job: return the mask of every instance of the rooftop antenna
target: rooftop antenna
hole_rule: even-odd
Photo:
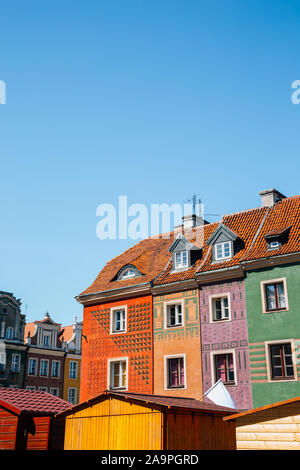
[[[199,198],[197,198],[197,194],[193,194],[192,198],[189,198],[185,201],[183,202],[187,202],[192,203],[193,210],[193,214],[194,214],[200,217],[204,218],[204,205],[202,204],[202,200]],[[219,214],[215,214],[205,213],[205,216],[211,216],[218,217],[221,215]],[[198,208],[198,212],[197,214],[197,210]]]

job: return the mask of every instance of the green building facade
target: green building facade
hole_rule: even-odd
[[[300,263],[268,266],[263,268],[246,271],[245,282],[249,346],[251,381],[254,408],[294,397],[300,396]]]

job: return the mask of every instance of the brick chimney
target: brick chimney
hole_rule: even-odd
[[[277,189],[271,188],[273,189],[264,190],[258,193],[261,197],[262,205],[262,207],[271,207],[271,206],[285,198],[287,197],[283,195],[283,194],[276,190]]]

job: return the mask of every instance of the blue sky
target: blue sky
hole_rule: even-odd
[[[128,203],[182,203],[195,192],[201,197],[207,212],[221,215],[260,206],[259,190],[275,187],[286,195],[299,194],[299,142],[300,106],[291,103],[292,82],[300,78],[299,40],[300,36],[300,3],[296,1],[254,0],[250,1],[232,0],[210,2],[178,0],[32,1],[6,2],[1,6],[0,51],[0,79],[5,81],[7,88],[6,105],[0,105],[1,207],[1,254],[0,289],[13,292],[22,301],[28,322],[38,319],[48,310],[55,320],[64,324],[71,324],[75,315],[82,319],[82,307],[73,298],[91,283],[106,262],[133,244],[132,240],[99,240],[96,236],[96,207],[103,202],[116,204],[120,195],[128,195]]]

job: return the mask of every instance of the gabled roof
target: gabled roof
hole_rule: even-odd
[[[126,392],[118,392],[106,390],[101,394],[84,402],[78,404],[66,411],[60,412],[58,416],[65,416],[73,414],[82,409],[87,408],[111,397],[116,399],[127,400],[130,402],[137,402],[143,405],[154,405],[162,409],[177,410],[183,409],[216,415],[227,415],[232,413],[235,409],[220,406],[213,403],[206,403],[202,401],[191,398],[182,398],[169,396],[151,395]]]
[[[207,241],[207,244],[212,245],[214,244],[217,239],[220,235],[220,234],[224,234],[228,240],[233,241],[234,241],[238,238],[242,238],[240,236],[235,233],[229,228],[221,222],[217,228]]]
[[[198,247],[193,244],[181,233],[179,233],[172,244],[169,248],[169,252],[171,252],[175,251],[178,246],[182,247],[183,249],[190,250],[199,250],[199,247]]]
[[[69,402],[45,392],[20,389],[15,389],[4,387],[0,387],[0,407],[3,407],[18,415],[28,413],[36,415],[53,415],[66,410],[71,406]]]

